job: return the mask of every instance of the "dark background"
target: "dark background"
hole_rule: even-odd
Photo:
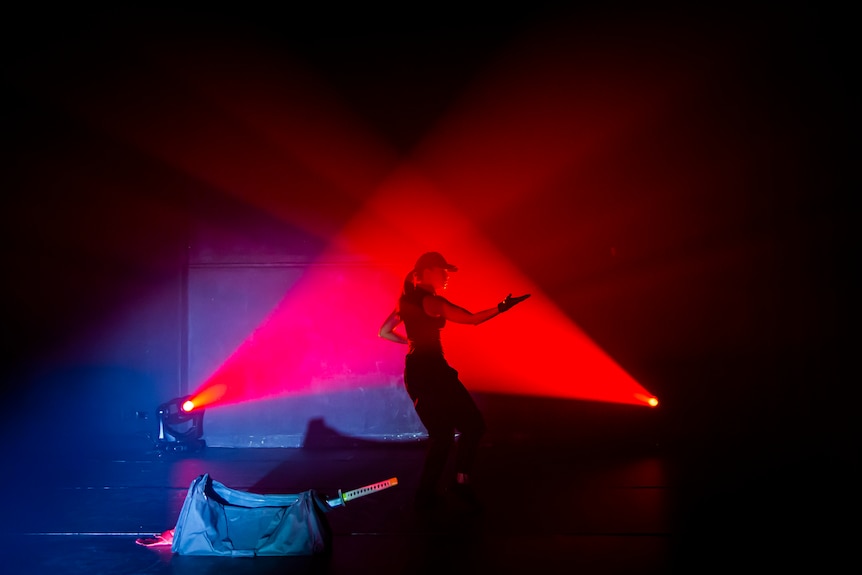
[[[237,9],[227,12],[73,10],[20,13],[3,21],[3,279],[4,421],[8,433],[31,433],[43,438],[84,434],[95,419],[79,412],[98,409],[100,397],[121,397],[124,405],[111,424],[137,430],[130,406],[154,404],[183,390],[184,298],[189,233],[201,222],[239,212],[237,201],[161,162],[74,113],[76,101],[115,89],[148,70],[138,54],[224,40],[226,46],[248,43],[302,61],[321,76],[400,153],[407,154],[506,43],[527,29],[554,24],[565,50],[620,44],[623,56],[637,58],[637,45],[656,45],[699,69],[700,98],[641,145],[647,160],[662,158],[658,171],[680,170],[687,182],[698,181],[700,198],[659,195],[645,218],[659,217],[665,234],[641,237],[639,256],[610,271],[590,260],[589,246],[568,242],[566,223],[553,218],[568,206],[566,192],[549,192],[528,208],[529,219],[512,212],[484,232],[567,313],[661,398],[666,407],[653,431],[666,440],[730,450],[742,445],[754,453],[794,452],[803,468],[820,465],[823,452],[842,459],[857,446],[851,423],[856,394],[853,272],[857,265],[854,226],[858,210],[851,201],[849,88],[851,41],[845,31],[846,16],[827,5],[802,3],[754,8],[723,3],[690,8],[578,3],[565,10],[531,2],[528,6],[486,9],[434,5],[393,11],[325,8]],[[658,299],[631,297],[637,286],[596,308],[579,299],[578,290],[591,281],[709,253],[717,246],[732,246],[736,264]],[[526,231],[537,220],[572,266],[543,261]],[[674,210],[690,210],[696,204],[704,233],[692,237],[669,226]],[[285,241],[293,256],[312,257],[316,248],[291,230],[278,230],[260,241]],[[258,233],[264,213],[236,219],[234,233]],[[735,186],[710,186],[708,181],[732,160]],[[595,198],[605,211],[629,197]]]

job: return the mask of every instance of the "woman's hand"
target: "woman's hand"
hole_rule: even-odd
[[[507,311],[519,303],[523,301],[531,296],[531,294],[526,294],[521,296],[513,297],[510,292],[503,301],[498,304],[497,308],[500,313]]]

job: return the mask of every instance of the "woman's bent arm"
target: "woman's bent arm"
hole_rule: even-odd
[[[407,344],[407,338],[394,331],[397,326],[401,323],[401,319],[397,311],[398,310],[393,310],[386,319],[381,326],[378,333],[379,337],[392,341],[396,343]]]

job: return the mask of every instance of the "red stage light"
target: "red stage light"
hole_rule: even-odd
[[[659,403],[658,399],[654,396],[650,396],[640,393],[639,393],[634,396],[639,402],[650,406],[651,407],[657,407]]]
[[[196,393],[183,406],[186,411],[190,411],[196,407],[198,408],[202,408],[212,404],[219,400],[226,393],[226,386],[223,384],[216,384],[207,386]],[[189,405],[188,409],[185,408]]]
[[[455,302],[474,311],[493,306],[507,293],[533,293],[533,299],[481,327],[448,326],[443,335],[448,356],[471,390],[649,405],[654,398],[569,318],[564,309],[512,263],[533,258],[543,265],[545,285],[562,276],[558,269],[579,265],[566,250],[605,227],[623,230],[634,209],[598,221],[573,209],[572,195],[590,199],[612,191],[584,179],[583,166],[627,154],[635,133],[656,120],[658,95],[651,85],[636,81],[649,75],[615,78],[598,63],[591,67],[537,47],[527,51],[534,57],[505,67],[438,124],[414,157],[395,165],[392,151],[308,79],[278,85],[275,79],[287,77],[280,62],[266,70],[265,58],[250,58],[255,68],[220,69],[213,62],[238,62],[236,58],[219,59],[202,49],[200,56],[210,65],[188,69],[211,71],[209,77],[181,75],[196,89],[174,94],[161,115],[146,117],[108,106],[90,111],[102,115],[100,124],[123,133],[131,142],[209,185],[222,190],[331,243],[333,253],[350,254],[369,266],[310,267],[270,316],[192,395],[196,407],[255,400],[282,394],[329,393],[356,384],[357,373],[384,383],[401,374],[404,348],[376,338],[377,329],[394,304],[405,273],[421,251],[438,250],[460,266],[446,294]],[[574,173],[582,178],[561,193],[556,186]],[[504,242],[520,250],[515,259],[499,248]]]

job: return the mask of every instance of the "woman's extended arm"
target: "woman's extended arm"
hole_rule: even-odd
[[[464,308],[450,302],[441,296],[427,296],[423,302],[423,306],[427,314],[436,317],[442,317],[449,321],[462,324],[477,325],[494,317],[500,313],[497,307],[491,308],[474,313],[469,311]]]
[[[426,313],[433,316],[438,317],[442,316],[447,320],[456,323],[475,325],[482,323],[492,318],[509,309],[518,303],[529,297],[529,294],[515,298],[511,298],[511,293],[504,301],[494,307],[474,313],[450,302],[441,296],[428,296],[423,301],[423,306]]]
[[[398,343],[404,344],[408,343],[406,337],[394,331],[397,326],[401,323],[401,319],[396,308],[394,309],[385,320],[381,326],[378,333],[379,337]]]

